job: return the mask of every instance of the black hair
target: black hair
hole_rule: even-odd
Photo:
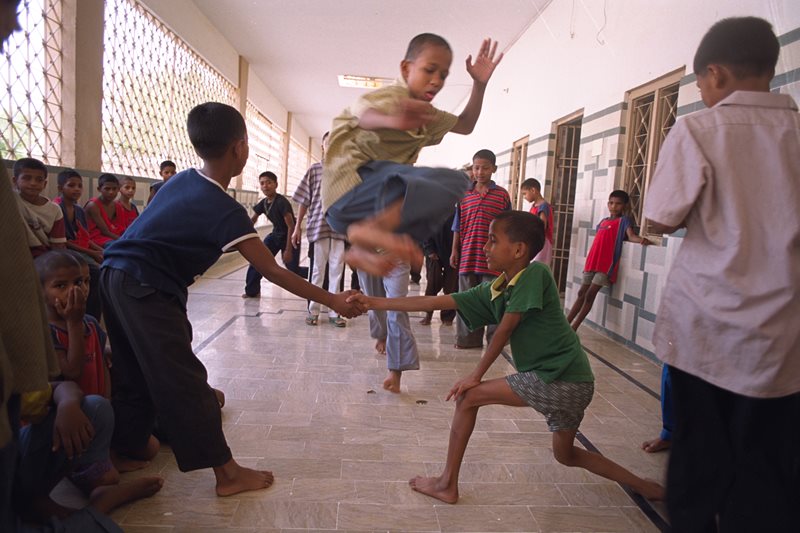
[[[47,168],[44,163],[37,159],[33,158],[21,158],[14,163],[13,168],[13,174],[15,178],[19,176],[24,169],[37,170],[43,171],[46,178],[48,174]]]
[[[135,184],[136,183],[136,179],[134,177],[125,175],[127,176],[122,176],[119,180],[120,184],[123,182],[127,182],[129,181],[134,183]]]
[[[266,172],[262,172],[259,176],[259,180],[264,177],[273,181],[277,183],[278,182],[278,178],[276,174],[270,171],[264,171]]]
[[[165,160],[161,162],[159,166],[159,170],[160,172],[169,167],[175,168],[177,171],[177,167],[176,165],[173,161],[169,160]]]
[[[40,283],[44,284],[57,269],[74,267],[79,269],[81,265],[74,253],[69,250],[63,249],[49,251],[35,258],[34,262],[34,266],[39,277]]]
[[[452,54],[452,50],[448,42],[442,37],[438,35],[430,33],[423,33],[414,37],[410,42],[407,49],[404,60],[411,61],[415,60],[425,47],[430,46],[437,46],[445,48]]]
[[[59,187],[63,187],[69,179],[74,178],[82,178],[81,174],[74,169],[68,168],[58,173],[57,178],[57,184]]]
[[[527,245],[529,255],[528,260],[532,260],[544,247],[545,237],[545,230],[543,221],[537,216],[525,211],[510,210],[499,213],[494,219],[495,227],[497,229],[497,222],[501,223],[501,231],[505,234],[512,243],[522,242]]]
[[[496,164],[496,155],[491,150],[485,149],[481,149],[474,154],[472,158],[473,162],[477,159],[482,159],[490,161],[493,166],[497,165]]]
[[[780,44],[768,21],[755,17],[734,17],[724,19],[714,24],[702,38],[694,58],[693,68],[695,73],[700,76],[709,64],[718,64],[728,66],[737,78],[767,75],[773,77],[780,50]]]
[[[620,198],[626,206],[630,203],[630,198],[628,193],[622,190],[613,190],[609,195],[609,200],[612,198]]]
[[[521,189],[524,190],[534,189],[541,192],[541,184],[538,179],[532,178],[528,178],[523,181],[521,185]]]
[[[76,250],[64,249],[63,251],[73,256],[78,263],[81,267],[85,266],[89,266],[88,262],[82,254]]]
[[[194,107],[189,113],[187,119],[188,136],[197,154],[203,159],[220,159],[234,142],[244,139],[247,133],[245,121],[240,112],[232,106],[216,102],[207,102]]]
[[[115,175],[108,173],[104,173],[99,176],[98,181],[98,189],[102,187],[107,183],[113,183],[119,185],[119,179]]]

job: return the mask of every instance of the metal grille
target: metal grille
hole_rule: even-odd
[[[17,159],[21,157],[34,157],[54,165],[60,165],[62,160],[61,145],[62,87],[62,0],[24,0],[19,7],[19,21],[22,31],[15,33],[7,42],[0,67],[0,82],[4,86],[0,96],[0,156],[10,159]]]
[[[633,101],[631,107],[631,125],[626,159],[625,180],[625,189],[631,197],[631,213],[637,226],[641,227],[643,223],[642,211],[647,184],[654,171],[658,154],[666,136],[676,121],[679,84],[673,84],[645,95]],[[645,227],[642,233],[646,233]]]
[[[552,263],[553,274],[560,292],[565,292],[568,275],[569,255],[571,242],[575,195],[578,167],[582,116],[570,122],[558,125],[557,129],[555,173],[550,202],[553,210],[553,238]]]
[[[199,161],[189,141],[186,129],[186,117],[193,107],[203,102],[214,101],[236,106],[237,89],[136,0],[107,0],[105,14],[103,95],[103,148],[102,161],[104,169],[125,174],[146,176],[156,174],[161,160],[172,159],[180,169],[197,165]]]
[[[259,191],[258,175],[265,171],[270,170],[280,177],[282,173],[283,159],[283,140],[284,132],[274,124],[256,108],[249,100],[246,109],[246,118],[250,151],[249,159],[243,173],[243,190]]]
[[[509,180],[508,189],[512,206],[516,209],[521,209],[522,205],[522,195],[519,194],[521,183],[525,176],[527,159],[527,144],[530,137],[525,137],[514,142],[512,149],[512,153],[511,170]]]
[[[294,193],[310,164],[309,154],[308,150],[292,138],[289,144],[288,173],[285,193],[290,196]]]

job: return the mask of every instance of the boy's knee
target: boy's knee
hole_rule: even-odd
[[[573,451],[572,447],[567,448],[565,447],[554,447],[553,452],[554,457],[557,462],[565,466],[575,466],[575,455]]]
[[[97,395],[86,395],[83,399],[81,406],[82,410],[91,423],[94,429],[96,434],[113,431],[114,423],[114,413],[110,402],[104,397]]]

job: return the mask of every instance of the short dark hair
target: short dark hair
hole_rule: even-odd
[[[694,73],[700,75],[709,64],[720,64],[729,67],[737,78],[767,75],[773,76],[780,51],[780,44],[768,21],[755,17],[734,17],[721,20],[713,25],[703,37],[696,52],[693,65]]]
[[[34,266],[39,277],[40,283],[44,284],[52,275],[55,270],[68,267],[80,268],[81,265],[73,254],[69,250],[63,249],[49,251],[35,258],[34,262]]]
[[[630,203],[630,198],[628,193],[622,190],[613,190],[609,195],[609,200],[612,198],[620,198],[626,206]]]
[[[532,178],[528,178],[523,181],[521,185],[522,190],[534,189],[541,192],[541,184],[538,179]]]
[[[474,154],[472,158],[473,162],[477,159],[484,159],[490,161],[493,166],[497,165],[496,164],[496,155],[491,150],[485,149],[481,149]]]
[[[89,267],[89,264],[85,257],[79,252],[75,250],[65,249],[63,251],[73,256],[78,263],[81,267],[85,266]]]
[[[107,183],[113,183],[119,185],[119,179],[115,175],[108,173],[104,173],[99,176],[98,181],[98,188],[103,187]]]
[[[415,60],[425,47],[430,46],[437,46],[445,48],[452,54],[452,50],[448,42],[442,37],[438,35],[430,33],[423,33],[414,37],[410,42],[407,49],[404,60],[411,61]]]
[[[74,169],[68,168],[58,173],[57,178],[57,184],[59,187],[63,187],[69,179],[74,178],[82,178],[81,174]]]
[[[266,172],[262,172],[259,176],[259,180],[262,178],[266,178],[277,183],[278,182],[278,178],[276,174],[271,171],[264,171]]]
[[[188,136],[197,154],[203,159],[217,159],[223,156],[230,146],[235,142],[245,138],[247,131],[245,121],[240,112],[232,106],[216,102],[207,102],[194,107],[189,113],[187,119]]]
[[[127,176],[122,176],[119,180],[120,184],[123,182],[133,182],[134,184],[136,183],[136,179],[134,177],[125,175]]]
[[[497,227],[497,222],[501,222],[501,230],[509,239],[512,243],[521,242],[527,245],[529,255],[528,260],[532,260],[544,247],[545,237],[544,223],[539,217],[528,212],[522,211],[511,210],[499,213],[494,219],[495,227]]]
[[[14,177],[18,177],[24,169],[37,170],[44,172],[46,178],[48,174],[47,168],[44,163],[37,159],[33,158],[21,158],[14,163],[13,168],[13,173]]]
[[[159,166],[159,170],[160,172],[164,170],[165,168],[172,167],[176,169],[177,169],[177,166],[173,161],[169,160],[165,160],[161,162]]]

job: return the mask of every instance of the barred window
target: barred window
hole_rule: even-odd
[[[649,181],[654,173],[659,152],[664,140],[676,120],[679,83],[667,83],[675,79],[674,75],[665,82],[661,82],[660,86],[652,84],[632,97],[629,104],[629,123],[623,188],[628,192],[631,202],[631,213],[635,223],[640,229],[640,234],[649,234],[646,221],[641,214]]]
[[[243,173],[243,183],[242,187],[244,190],[259,191],[258,175],[268,170],[274,172],[279,178],[279,183],[282,175],[283,159],[283,145],[284,131],[277,126],[258,110],[256,106],[248,100],[246,110],[246,118],[250,151],[248,161]]]
[[[305,147],[295,140],[291,139],[289,146],[288,171],[287,176],[286,189],[285,193],[289,196],[293,195],[304,175],[310,165],[309,151]]]
[[[236,106],[237,96],[236,88],[136,0],[107,0],[105,14],[103,93],[103,148],[102,161],[104,169],[129,175],[156,176],[161,160],[170,159],[181,169],[199,164],[199,160],[192,147],[186,131],[186,119],[189,111],[201,102],[214,101]]]
[[[18,8],[20,25],[23,30],[13,34],[6,44],[0,71],[0,82],[4,86],[0,96],[0,156],[10,159],[25,157],[34,157],[53,165],[60,165],[62,160],[61,134],[62,106],[62,0],[23,0]]]

